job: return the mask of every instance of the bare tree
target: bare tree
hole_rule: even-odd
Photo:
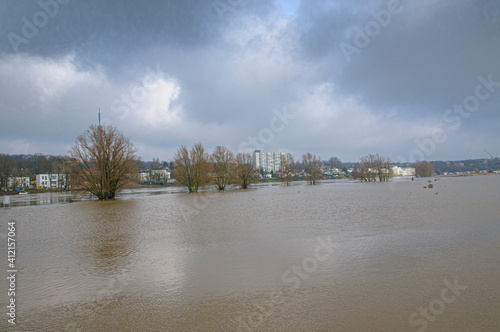
[[[159,157],[157,158],[153,158],[152,164],[151,165],[148,170],[147,176],[147,180],[150,184],[161,185],[165,184],[168,181],[166,171],[163,170],[160,162]]]
[[[247,189],[250,184],[257,181],[258,177],[257,173],[254,169],[254,164],[252,156],[248,153],[238,153],[236,157],[236,168],[235,172],[236,176],[236,182],[241,185],[242,189]]]
[[[390,177],[391,173],[390,172],[390,158],[388,157],[378,155],[380,154],[375,154],[377,155],[373,156],[379,181],[383,182],[384,181],[388,181]]]
[[[354,177],[363,180],[361,181],[372,182],[376,181],[376,173],[375,169],[376,167],[373,155],[369,154],[371,155],[365,156],[360,158],[360,162],[355,172],[353,172]]]
[[[317,156],[312,154],[308,152],[302,156],[303,166],[304,164],[304,169],[307,174],[307,180],[310,184],[314,185],[316,184],[318,180],[320,180],[322,176],[321,171],[321,161],[319,157],[315,157]]]
[[[331,157],[326,163],[326,165],[336,168],[341,169],[343,168],[343,165],[341,161],[338,157]]]
[[[210,161],[209,163],[210,156],[206,153],[202,143],[196,143],[190,151],[183,145],[178,149],[174,155],[175,173],[175,179],[179,182],[187,186],[190,193],[197,193],[200,187],[209,183],[210,179],[209,173],[210,171]]]
[[[370,154],[360,158],[360,163],[353,175],[357,178],[367,182],[376,182],[378,176],[379,181],[388,181],[390,177],[390,158],[382,156],[378,154]]]
[[[432,163],[425,161],[419,161],[414,165],[415,169],[415,175],[418,177],[431,177],[434,172],[434,166]]]
[[[115,127],[111,126],[91,125],[86,131],[77,138],[76,144],[70,151],[70,157],[77,161],[71,164],[71,178],[74,184],[96,196],[100,200],[105,200],[114,199],[117,192],[127,184],[131,182],[136,171],[134,166],[136,163],[136,150],[132,143]]]
[[[11,182],[10,187],[15,188],[20,187],[21,185],[20,171],[19,171],[17,167],[13,167],[10,173],[10,181],[8,182]]]
[[[231,183],[234,177],[235,167],[235,161],[234,154],[230,150],[225,147],[217,146],[212,154],[213,177],[218,190],[225,190],[226,186]]]
[[[282,181],[286,183],[287,187],[291,185],[294,177],[294,172],[297,170],[296,165],[293,156],[290,154],[286,155],[281,155],[280,160],[281,169],[282,177]]]
[[[157,159],[153,158],[151,169],[153,170],[157,170],[161,169],[161,165],[160,163],[159,156]]]

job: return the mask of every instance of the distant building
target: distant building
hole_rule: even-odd
[[[415,176],[415,168],[409,167],[411,168],[402,168],[398,166],[393,166],[392,168],[392,172],[394,176]]]
[[[255,169],[258,170],[263,169],[267,173],[271,172],[276,172],[281,170],[281,157],[284,156],[287,160],[291,157],[290,153],[282,152],[262,152],[259,150],[255,150],[253,153],[253,160]]]
[[[150,182],[154,184],[164,184],[170,182],[171,174],[170,170],[167,168],[168,169],[152,170],[144,170],[139,172],[139,182],[142,183],[150,183]]]
[[[30,178],[28,177],[10,177],[9,176],[7,185],[9,188],[18,187],[29,187],[30,185]]]
[[[62,188],[66,187],[66,174],[37,174],[36,177],[36,184],[37,188],[49,188],[53,189]]]

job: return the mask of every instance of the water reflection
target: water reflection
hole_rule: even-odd
[[[80,264],[91,270],[97,275],[111,275],[127,268],[131,261],[131,256],[136,250],[138,239],[137,225],[140,219],[136,212],[136,201],[116,201],[98,202],[93,202],[91,210],[88,205],[75,205],[75,213],[79,215],[85,215],[85,218],[78,219],[75,223],[75,233],[81,238],[73,243],[79,246],[76,251],[81,261]]]
[[[59,204],[70,203],[74,201],[83,199],[82,195],[77,195],[69,193],[49,192],[42,193],[19,195],[9,195],[10,204],[5,206],[3,198],[0,203],[0,207],[20,207],[27,206],[42,205]]]

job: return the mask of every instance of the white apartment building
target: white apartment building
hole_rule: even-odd
[[[256,150],[253,152],[253,156],[254,166],[256,170],[262,169],[266,172],[271,172],[271,171],[275,172],[281,170],[281,156],[285,156],[286,159],[290,158],[290,154],[285,152],[261,152],[260,150]]]
[[[66,175],[64,174],[37,174],[36,177],[36,187],[51,188],[64,188],[66,184]]]

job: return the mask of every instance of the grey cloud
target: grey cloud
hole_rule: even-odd
[[[415,148],[415,139],[425,139],[432,127],[443,126],[443,112],[475,92],[479,75],[500,81],[500,35],[499,4],[495,1],[401,1],[403,9],[348,62],[339,47],[344,41],[352,44],[354,27],[363,28],[374,19],[371,12],[385,10],[389,1],[302,1],[291,15],[284,13],[280,1],[218,1],[229,6],[222,12],[214,7],[214,1],[71,1],[60,8],[29,42],[19,46],[20,52],[16,55],[7,37],[9,32],[20,33],[23,16],[30,18],[41,8],[35,1],[0,1],[1,40],[0,45],[0,91],[2,120],[0,139],[6,152],[11,152],[16,141],[24,149],[32,148],[44,152],[73,143],[76,136],[97,119],[97,109],[101,107],[104,118],[121,129],[138,144],[145,159],[158,156],[166,161],[178,145],[201,141],[209,150],[220,144],[236,150],[240,143],[268,128],[275,109],[289,108],[297,117],[263,146],[264,150],[284,149],[299,154],[309,150],[326,158],[336,155],[345,160],[355,160],[361,155],[372,152],[405,157]],[[450,133],[450,139],[437,147],[432,159],[476,157],[475,150],[492,149],[492,141],[498,141],[500,88],[467,118],[463,118],[459,129]],[[143,87],[148,68],[161,68],[161,84],[133,103],[129,115],[123,116],[113,108],[115,102]],[[22,131],[12,124],[20,120],[30,130]],[[172,96],[172,81],[178,89],[178,95]]]

